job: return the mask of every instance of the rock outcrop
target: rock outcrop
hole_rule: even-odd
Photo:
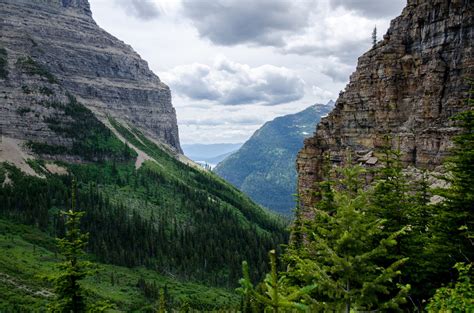
[[[129,46],[99,28],[93,19],[88,0],[0,0],[0,47],[6,56],[6,75],[0,75],[0,125],[3,135],[24,140],[38,140],[52,145],[65,140],[60,138],[45,125],[44,119],[55,114],[53,106],[39,105],[45,101],[65,101],[67,93],[75,96],[79,102],[88,107],[102,120],[109,116],[126,121],[152,138],[167,145],[177,152],[181,152],[175,111],[172,106],[170,90],[148,67],[147,63]]]
[[[387,136],[391,137],[391,143],[395,149],[399,147],[403,155],[403,161],[408,165],[426,168],[433,168],[440,165],[452,145],[452,138],[458,131],[454,123],[450,118],[458,112],[466,108],[466,99],[469,87],[466,78],[473,78],[473,2],[468,0],[409,0],[400,17],[395,18],[383,40],[369,51],[359,58],[356,71],[350,76],[350,81],[337,100],[335,108],[328,117],[322,119],[313,137],[306,140],[305,145],[298,155],[297,168],[299,175],[298,187],[303,209],[314,201],[311,191],[315,182],[323,180],[322,167],[324,155],[328,155],[335,166],[344,161],[344,157],[349,150],[361,162],[371,166],[377,164],[377,151],[387,143]]]

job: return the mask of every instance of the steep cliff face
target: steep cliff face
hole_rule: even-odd
[[[372,49],[359,58],[356,71],[351,75],[349,83],[339,97],[332,113],[321,121],[313,137],[306,140],[304,147],[298,155],[297,168],[299,175],[298,187],[303,207],[309,205],[313,200],[310,191],[316,182],[322,179],[322,159],[327,153],[334,165],[342,162],[348,150],[357,156],[359,162],[371,165],[377,164],[377,150],[386,144],[388,135],[394,148],[399,147],[403,154],[403,162],[419,167],[434,168],[440,164],[452,145],[451,138],[458,131],[450,117],[464,108],[468,87],[466,79],[473,76],[473,3],[468,0],[408,0],[407,6],[399,17],[393,20],[387,33],[382,40]]]
[[[6,75],[0,78],[1,99],[0,106],[0,126],[4,135],[15,138],[40,141],[54,144],[62,140],[46,126],[45,120],[56,113],[54,106],[43,104],[55,102],[64,102],[66,94],[71,94],[95,113],[102,121],[108,115],[125,121],[138,128],[149,136],[168,145],[177,152],[181,152],[175,111],[171,103],[170,89],[148,68],[147,63],[129,46],[99,28],[93,19],[88,0],[0,0],[0,47],[6,56]]]

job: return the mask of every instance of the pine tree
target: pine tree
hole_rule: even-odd
[[[359,310],[397,309],[404,301],[410,285],[395,284],[394,279],[400,275],[400,268],[408,259],[400,258],[386,265],[380,262],[380,258],[386,254],[388,249],[398,244],[396,238],[403,233],[404,229],[384,235],[384,229],[387,225],[386,220],[379,218],[374,214],[370,199],[370,193],[364,190],[362,178],[365,170],[358,166],[340,169],[342,178],[340,182],[329,190],[335,212],[328,211],[326,202],[321,208],[317,203],[313,220],[306,223],[305,237],[307,242],[299,247],[290,247],[286,253],[285,258],[289,264],[289,272],[287,276],[292,279],[291,283],[300,286],[317,285],[311,294],[311,311],[342,311],[349,312],[354,309]]]
[[[62,212],[66,219],[66,233],[64,238],[58,239],[58,248],[64,259],[58,266],[60,273],[52,279],[54,283],[56,298],[50,306],[51,312],[70,312],[77,313],[86,311],[86,304],[84,291],[80,283],[90,272],[91,263],[80,259],[85,254],[84,249],[87,244],[88,238],[88,234],[81,233],[80,226],[80,221],[85,212],[76,211],[76,186],[75,181],[73,181],[71,210],[66,212]]]
[[[470,87],[469,96],[467,100],[468,110],[457,115],[454,119],[462,130],[461,134],[454,138],[454,148],[452,157],[448,158],[445,166],[449,171],[450,175],[446,179],[450,185],[449,189],[437,191],[441,196],[445,198],[438,207],[438,214],[434,225],[439,234],[440,244],[445,246],[446,252],[459,261],[468,262],[473,262],[474,258],[474,151],[474,81],[470,81]]]
[[[243,277],[240,281],[241,287],[237,289],[244,297],[242,312],[260,312],[263,306],[264,311],[277,313],[282,312],[300,311],[304,312],[308,310],[308,306],[301,302],[303,296],[316,287],[312,285],[302,288],[292,287],[285,284],[286,277],[284,275],[279,277],[277,270],[276,250],[271,250],[269,254],[271,270],[266,276],[261,287],[261,291],[255,288],[251,281],[247,262],[243,261]]]
[[[377,41],[377,30],[376,26],[375,26],[372,33],[372,38],[373,48],[375,48]]]
[[[455,117],[463,132],[454,138],[454,147],[452,156],[448,158],[445,167],[449,172],[446,179],[450,186],[446,189],[440,189],[435,192],[445,199],[434,207],[434,213],[429,224],[431,239],[426,249],[430,257],[429,265],[432,269],[433,275],[433,285],[435,286],[447,278],[454,276],[451,268],[457,261],[468,264],[474,262],[474,236],[473,232],[474,226],[474,101],[473,97],[474,85],[471,81],[471,89],[467,100],[468,109]]]

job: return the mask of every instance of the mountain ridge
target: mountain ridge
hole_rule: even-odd
[[[266,123],[254,133],[248,141],[238,150],[219,163],[213,170],[218,174],[251,197],[256,202],[281,214],[290,215],[295,206],[294,194],[296,193],[296,172],[295,167],[296,155],[303,145],[304,138],[310,136],[320,117],[329,113],[334,103],[330,101],[326,104],[319,104],[313,105],[300,112],[278,117]]]
[[[43,136],[34,137],[28,130],[32,128],[45,128],[39,120],[34,118],[25,126],[22,122],[23,116],[16,114],[19,104],[23,107],[33,107],[46,98],[56,98],[61,102],[66,97],[54,94],[59,85],[85,105],[101,120],[105,121],[107,116],[123,119],[155,139],[167,145],[176,152],[181,153],[175,110],[171,103],[170,89],[149,69],[148,65],[131,47],[99,28],[93,19],[88,0],[63,0],[19,1],[1,0],[2,35],[0,44],[7,53],[7,66],[9,74],[2,83],[14,88],[2,90],[6,100],[0,108],[3,113],[0,118],[0,125],[5,136],[46,142],[50,139]],[[29,75],[30,86],[25,86],[31,90],[27,96],[20,83],[26,81],[25,74]],[[50,96],[40,92],[35,86],[41,86]],[[19,99],[22,93],[23,103],[19,101],[12,102],[7,99]],[[20,15],[23,23],[16,23]],[[46,73],[50,74],[44,80]]]

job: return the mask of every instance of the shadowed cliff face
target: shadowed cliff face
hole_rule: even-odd
[[[0,19],[1,25],[0,48],[5,48],[7,55],[7,67],[9,74],[6,79],[0,79],[0,88],[5,101],[0,102],[0,125],[5,135],[23,139],[34,140],[35,133],[30,131],[35,125],[44,130],[41,120],[31,117],[28,125],[24,124],[25,115],[16,114],[19,106],[34,108],[45,96],[36,91],[36,86],[45,86],[55,92],[55,96],[61,98],[59,89],[75,96],[78,100],[89,108],[101,119],[108,115],[124,120],[153,138],[167,144],[177,152],[181,152],[175,111],[171,103],[170,89],[148,68],[148,64],[129,46],[99,28],[93,19],[88,0],[0,0]],[[40,75],[27,75],[19,68],[17,60],[29,57],[53,75],[56,81],[47,81]],[[27,97],[20,87],[25,86],[32,90]]]
[[[339,97],[332,113],[321,121],[314,136],[305,141],[305,145],[298,155],[297,168],[299,175],[298,187],[303,207],[310,205],[314,200],[310,192],[315,183],[322,180],[322,156],[328,153],[334,165],[341,163],[349,150],[356,155],[355,160],[368,165],[377,164],[377,152],[386,142],[387,135],[391,138],[393,148],[401,148],[404,162],[418,167],[433,168],[440,165],[452,145],[451,139],[458,130],[450,119],[455,114],[464,109],[468,88],[466,79],[473,76],[472,38],[473,34],[473,3],[468,0],[447,1],[437,0],[409,0],[407,6],[399,17],[393,20],[387,33],[382,40],[372,49],[359,58],[356,71],[351,75],[349,83]]]

